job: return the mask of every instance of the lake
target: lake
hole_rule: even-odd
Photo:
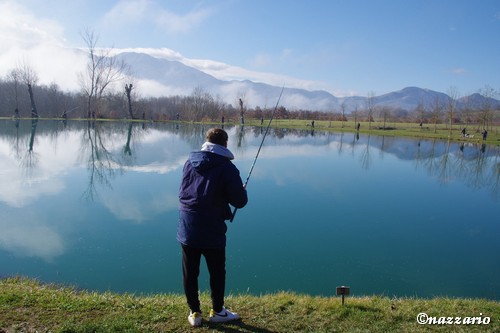
[[[500,300],[500,148],[478,144],[313,131],[270,129],[248,184],[249,204],[238,212],[233,223],[228,223],[227,268],[227,293],[264,294],[283,290],[326,296],[335,295],[335,286],[351,286],[351,295],[383,295],[393,297],[478,297]],[[180,247],[175,239],[178,214],[178,191],[183,165],[189,152],[200,148],[208,126],[162,123],[23,121],[1,120],[0,128],[0,277],[20,275],[91,290],[147,294],[182,292]],[[226,126],[229,136],[228,148],[236,155],[234,162],[245,181],[263,137],[264,128]],[[208,275],[203,262],[200,287],[208,290]]]

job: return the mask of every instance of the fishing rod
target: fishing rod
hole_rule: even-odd
[[[265,139],[269,130],[271,124],[274,117],[274,115],[278,107],[282,94],[284,90],[284,84],[283,86],[278,99],[274,109],[271,115],[270,119],[263,137],[255,157],[252,164],[244,185],[245,189],[246,188],[256,162],[259,155]],[[235,215],[237,211],[237,207],[236,209],[235,207],[231,217],[230,222],[233,222]]]

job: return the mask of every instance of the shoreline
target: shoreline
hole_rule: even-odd
[[[381,296],[346,297],[343,306],[340,297],[323,297],[285,292],[255,296],[244,294],[226,296],[226,306],[240,314],[243,320],[222,324],[212,324],[207,321],[211,296],[206,291],[201,293],[204,322],[197,332],[329,332],[358,331],[381,332],[427,332],[431,330],[452,330],[456,332],[498,332],[500,328],[500,302],[494,300],[438,297],[430,299],[389,297]],[[188,309],[183,295],[175,294],[141,295],[90,292],[69,287],[41,283],[33,279],[17,277],[0,279],[0,333],[25,332],[193,332],[187,321]]]
[[[463,143],[480,144],[485,144],[495,146],[500,146],[500,125],[492,125],[490,126],[486,140],[482,139],[482,130],[478,124],[453,124],[451,131],[446,124],[433,124],[427,123],[422,126],[416,123],[400,122],[390,122],[384,123],[378,120],[370,123],[365,121],[359,121],[355,122],[351,120],[344,121],[314,120],[314,127],[311,120],[297,119],[278,119],[274,118],[269,128],[280,129],[291,129],[311,131],[321,131],[383,136],[402,137],[421,139],[438,140]],[[100,119],[72,118],[68,119],[58,118],[26,118],[0,117],[0,120],[20,120],[27,121],[31,120],[50,121],[57,121],[66,122],[71,121],[80,122],[85,121],[94,122],[126,122],[142,124],[152,123],[155,124],[167,123],[180,124],[201,124],[217,126],[242,126],[236,121],[229,119],[223,123],[215,122],[200,122],[169,120],[160,120],[156,121],[132,119]],[[243,126],[260,127],[267,127],[269,120],[247,119]],[[465,126],[468,130],[468,137],[462,136],[462,130]],[[357,123],[361,124],[358,131],[356,124]]]

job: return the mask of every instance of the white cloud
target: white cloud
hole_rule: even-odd
[[[458,75],[462,75],[466,73],[466,70],[463,68],[454,68],[450,69],[450,71],[452,74]]]
[[[37,200],[42,196],[47,195],[55,195],[61,192],[65,186],[61,178],[63,174],[76,165],[76,157],[65,152],[58,152],[54,151],[54,145],[57,145],[50,136],[37,135],[35,145],[33,152],[29,153],[27,148],[28,146],[27,137],[23,137],[18,145],[15,146],[7,139],[0,138],[0,165],[2,165],[2,185],[0,188],[0,202],[3,202],[12,207],[23,207]],[[78,151],[80,144],[80,136],[75,132],[60,138],[69,151]]]
[[[63,46],[63,27],[56,22],[38,17],[36,17],[26,8],[12,1],[0,2],[0,40],[2,45],[2,49],[8,49],[12,47],[17,47],[29,49],[40,44],[47,44]]]
[[[79,91],[78,73],[84,71],[87,60],[86,53],[65,47],[64,29],[58,22],[37,17],[28,7],[24,7],[12,1],[5,1],[0,4],[0,72],[0,77],[5,77],[23,61],[27,61],[37,74],[39,79],[38,83],[48,85],[52,83],[58,84],[62,90],[71,91]],[[197,7],[182,15],[171,12],[161,8],[156,2],[145,0],[128,0],[118,2],[104,17],[102,22],[110,29],[120,29],[126,25],[143,24],[151,24],[167,32],[185,32],[200,24],[204,20],[212,14],[213,10],[202,7]],[[279,86],[284,85],[288,88],[298,88],[310,90],[325,89],[325,84],[321,82],[299,79],[285,75],[251,70],[215,61],[202,59],[189,59],[174,51],[166,48],[156,49],[131,48],[112,51],[115,53],[127,51],[143,52],[156,57],[179,61],[224,81],[237,80],[249,80]],[[174,95],[187,95],[192,92],[181,90],[177,87],[168,87],[152,81],[139,82],[147,96]],[[262,63],[269,61],[263,53],[256,61]],[[291,50],[284,50],[282,56],[286,57],[290,54]]]
[[[298,88],[312,90],[319,89],[319,83],[316,81],[298,79],[287,75],[249,70],[244,68],[210,60],[194,59],[183,58],[182,60],[178,60],[186,65],[191,66],[197,69],[215,77],[221,80],[250,80],[256,82],[260,82],[278,86],[282,86],[284,85],[289,88]]]
[[[141,96],[146,97],[153,97],[175,95],[189,95],[192,91],[186,91],[180,88],[173,86],[166,86],[160,83],[153,80],[137,79],[137,85],[141,92]]]
[[[124,170],[143,173],[167,174],[173,171],[177,170],[183,166],[185,161],[183,158],[168,164],[163,161],[154,162],[149,164],[130,167],[126,166],[116,166]]]
[[[206,17],[210,16],[211,12],[210,10],[203,9],[199,9],[182,16],[169,12],[164,10],[159,12],[156,17],[155,22],[158,26],[172,33],[187,32],[196,27],[203,21],[204,21]]]
[[[147,200],[137,201],[135,197],[135,194],[129,191],[121,191],[119,192],[115,192],[113,196],[108,196],[103,199],[103,203],[114,216],[120,220],[131,221],[135,223],[144,223],[160,213],[178,209],[178,197],[177,192],[157,194]]]
[[[56,232],[50,228],[36,221],[36,217],[27,215],[20,217],[17,214],[16,221],[10,220],[4,216],[0,220],[0,228],[2,231],[0,234],[0,248],[10,252],[19,257],[38,257],[50,262],[56,257],[64,253],[65,247],[61,236]]]
[[[105,15],[102,21],[106,22],[110,25],[117,25],[115,24],[123,25],[132,23],[136,22],[138,23],[146,19],[148,14],[151,2],[147,0],[136,0],[134,1],[120,1],[107,13]]]
[[[277,86],[284,86],[290,88],[297,88],[311,90],[325,89],[325,83],[316,81],[299,79],[286,75],[250,70],[240,67],[212,60],[202,59],[195,59],[187,58],[178,52],[165,48],[154,49],[152,48],[122,48],[112,50],[112,54],[117,54],[125,52],[133,52],[144,53],[157,58],[180,62],[186,65],[197,69],[215,77],[215,78],[226,81],[235,80],[250,80],[256,82],[260,82]],[[162,89],[158,84],[155,90]],[[146,83],[146,85],[153,85],[153,82]],[[162,90],[164,95],[166,90]]]
[[[147,54],[153,57],[170,60],[177,61],[181,61],[185,58],[180,53],[170,49],[166,48],[122,48],[118,49],[117,48],[110,50],[110,55],[115,55],[126,52],[134,52]]]
[[[0,46],[0,76],[5,76],[25,61],[31,66],[38,75],[40,84],[49,84],[54,82],[60,85],[62,90],[74,90],[78,88],[76,73],[83,70],[85,63],[85,55],[65,48],[63,35],[64,29],[56,22],[37,17],[27,8],[10,1],[0,3]]]
[[[271,64],[272,62],[272,56],[266,53],[260,53],[256,55],[251,63],[252,66],[256,68],[259,68],[267,66]]]
[[[145,0],[129,0],[118,2],[104,17],[102,21],[104,26],[118,28],[135,23],[150,23],[162,30],[168,33],[183,33],[191,31],[212,14],[212,10],[203,8],[196,8],[189,12],[183,15],[164,9],[151,1]]]

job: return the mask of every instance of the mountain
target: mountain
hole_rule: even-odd
[[[396,108],[400,108],[406,110],[412,110],[420,104],[425,105],[431,105],[437,101],[439,101],[443,106],[448,100],[448,95],[427,89],[424,89],[416,87],[407,87],[401,90],[375,97],[375,104],[381,106]]]
[[[274,107],[282,88],[277,86],[245,80],[241,81],[235,80],[228,81],[220,80],[202,71],[184,64],[179,61],[156,57],[145,53],[131,52],[124,52],[115,56],[132,67],[132,74],[138,82],[142,95],[151,96],[191,95],[195,89],[199,88],[233,106],[237,106],[239,98],[243,99],[248,107]],[[340,112],[343,106],[346,113],[367,108],[368,97],[357,96],[341,97],[336,97],[326,91],[309,91],[304,89],[290,88],[285,87],[279,104],[290,110],[331,111]],[[386,107],[409,111],[413,110],[420,104],[427,106],[433,105],[438,101],[443,104],[449,100],[449,96],[443,93],[416,87],[407,87],[399,91],[373,97],[375,107]],[[500,108],[500,101],[477,94],[474,94],[457,99],[458,107],[465,105],[478,106],[488,104],[495,108]]]
[[[153,57],[143,53],[125,52],[117,55],[116,58],[122,60],[130,66],[132,70],[132,76],[141,81],[145,81],[146,86],[153,86],[152,82],[156,83],[158,87],[157,91],[149,91],[144,93],[159,96],[164,95],[164,96],[180,94],[183,95],[190,95],[195,87],[199,86],[206,87],[210,87],[220,85],[221,81],[199,70],[185,65],[180,62]]]
[[[468,106],[472,108],[479,108],[483,107],[487,105],[494,108],[498,109],[499,107],[499,101],[490,97],[486,97],[478,93],[475,93],[468,96],[462,97],[458,99],[458,102],[463,106]]]

